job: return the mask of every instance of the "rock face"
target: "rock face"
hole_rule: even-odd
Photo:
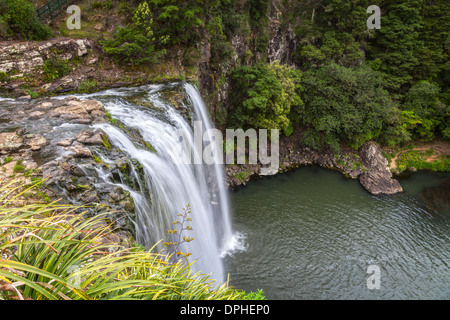
[[[38,67],[42,67],[44,64],[46,59],[54,53],[52,52],[60,52],[59,57],[63,60],[68,60],[88,54],[88,49],[92,47],[91,41],[86,39],[64,39],[66,40],[57,41],[35,42],[5,43],[0,46],[0,72],[7,73],[14,71],[18,73],[16,76],[20,76],[24,74],[30,74]]]
[[[382,153],[381,148],[375,143],[371,141],[363,145],[360,150],[360,154],[363,165],[368,168],[368,171],[364,172],[360,175],[359,180],[363,187],[371,193],[375,195],[386,194],[394,194],[404,192],[399,182],[392,178],[392,174],[389,169],[388,163]]]
[[[80,100],[75,97],[67,97],[63,99],[4,100],[0,101],[0,183],[15,174],[17,179],[23,173],[41,178],[43,189],[48,196],[57,199],[63,197],[60,201],[78,205],[83,204],[100,203],[100,206],[92,206],[88,211],[93,214],[109,208],[108,218],[118,228],[132,232],[127,216],[134,213],[134,203],[129,193],[119,187],[113,187],[97,182],[102,182],[103,177],[99,176],[98,169],[108,175],[112,181],[122,183],[122,179],[135,183],[131,177],[136,168],[130,165],[127,156],[111,145],[106,148],[107,135],[101,129],[91,126],[97,123],[106,122],[105,109],[102,103],[96,100]],[[101,155],[106,155],[110,162],[104,163],[100,160]],[[22,169],[16,173],[15,165],[21,164]]]
[[[403,191],[398,181],[393,179],[388,167],[388,162],[384,157],[379,146],[373,142],[368,142],[360,149],[359,153],[351,150],[342,153],[338,156],[330,152],[323,150],[315,150],[299,144],[298,145],[285,147],[290,144],[285,141],[281,141],[280,156],[280,165],[278,170],[274,174],[288,171],[304,165],[317,165],[329,169],[341,172],[347,177],[353,179],[358,179],[363,187],[369,192],[375,195],[392,195]],[[253,176],[262,176],[260,164],[254,165],[244,164],[246,165],[230,165],[225,168],[226,179],[228,183],[228,187],[233,188],[246,184]],[[297,141],[301,140],[293,138]]]

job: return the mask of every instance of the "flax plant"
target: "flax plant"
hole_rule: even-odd
[[[232,300],[242,298],[242,293],[229,287],[228,282],[214,286],[216,282],[207,275],[190,273],[190,264],[171,261],[170,256],[162,252],[154,252],[154,248],[147,250],[139,246],[124,246],[107,240],[112,233],[112,228],[105,218],[106,214],[89,217],[79,211],[83,208],[60,204],[54,202],[47,204],[35,203],[18,207],[13,206],[13,201],[29,189],[12,196],[18,190],[11,181],[0,187],[0,299],[5,300],[59,300],[138,299],[142,300],[153,299],[173,300],[184,299],[223,299]]]

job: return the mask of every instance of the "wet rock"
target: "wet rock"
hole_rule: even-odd
[[[68,138],[70,139],[65,139],[58,142],[57,141],[57,146],[60,146],[67,147],[71,145],[72,145],[72,144],[75,139],[73,138]]]
[[[45,112],[39,111],[35,111],[30,113],[29,118],[31,120],[35,120],[41,118],[45,115]]]
[[[32,99],[33,98],[29,95],[23,95],[25,96],[21,96],[17,98],[17,101],[27,101]]]
[[[81,123],[88,124],[92,122],[92,119],[87,111],[79,101],[75,104],[68,104],[57,108],[53,110],[52,115],[54,117],[60,117],[68,120],[73,123]]]
[[[42,110],[47,110],[53,107],[53,103],[49,102],[44,102],[42,103],[37,107]]]
[[[369,141],[360,148],[361,163],[368,169],[360,175],[359,179],[361,184],[366,190],[375,195],[380,195],[384,194],[389,195],[404,192],[399,182],[392,178],[392,174],[389,169],[388,163],[383,155],[380,147],[376,143]]]
[[[78,158],[91,158],[92,156],[92,154],[89,148],[88,148],[84,145],[78,142],[74,142],[70,147],[63,148],[67,151],[74,152],[73,157]]]
[[[87,131],[84,131],[79,134],[76,136],[76,140],[81,143],[91,145],[102,145],[103,143],[102,136],[106,134],[102,131],[98,132],[94,132],[91,130]]]
[[[32,151],[37,151],[47,144],[47,140],[41,135],[39,134],[35,134],[37,135],[33,135],[30,139],[28,139],[26,143],[30,147]]]
[[[51,114],[52,117],[57,117],[65,119],[73,123],[89,124],[101,117],[104,117],[105,113],[105,109],[102,103],[94,100],[86,100],[82,101],[78,100],[69,100],[65,104],[54,109]]]
[[[16,151],[17,150],[24,146],[22,138],[18,136],[16,132],[7,132],[5,133],[0,133],[0,154],[7,154],[10,152]]]

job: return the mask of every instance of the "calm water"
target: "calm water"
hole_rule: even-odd
[[[420,172],[400,181],[406,193],[396,196],[372,196],[363,189],[357,181],[346,179],[339,173],[315,167],[304,167],[292,172],[251,182],[247,187],[232,193],[233,226],[240,236],[240,249],[224,259],[226,268],[232,285],[247,291],[262,288],[267,299],[450,299],[450,191],[450,175]],[[371,264],[380,268],[380,289],[368,290],[367,280],[371,275],[365,272]]]

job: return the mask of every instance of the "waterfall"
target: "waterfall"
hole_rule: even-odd
[[[186,139],[182,142],[190,144],[192,153],[198,152],[194,146],[194,121],[201,121],[203,129],[202,133],[212,128],[205,105],[197,89],[189,84],[183,84],[181,88],[186,97],[187,102],[180,106],[175,105],[163,97],[161,90],[162,86],[150,86],[106,91],[101,95],[88,95],[104,102],[105,107],[112,117],[120,121],[125,127],[139,132],[141,137],[154,148],[155,152],[139,147],[125,131],[109,123],[96,124],[95,127],[100,128],[107,134],[111,144],[117,147],[130,159],[135,159],[142,167],[143,175],[133,169],[133,177],[139,184],[138,188],[114,182],[102,170],[98,168],[99,177],[103,177],[103,182],[120,186],[129,192],[135,203],[135,217],[136,241],[149,248],[159,241],[167,238],[167,230],[175,228],[171,223],[178,219],[177,214],[190,203],[193,231],[186,231],[186,235],[195,238],[192,242],[183,244],[181,250],[192,254],[189,258],[189,262],[196,261],[192,266],[194,272],[199,271],[204,274],[211,274],[212,278],[220,281],[225,279],[221,256],[233,238],[229,211],[228,198],[223,175],[223,169],[217,160],[215,164],[191,164],[192,154],[186,151],[179,152],[180,131]],[[131,99],[124,98],[137,95],[142,103],[138,103]],[[177,158],[182,161],[172,161]]]

